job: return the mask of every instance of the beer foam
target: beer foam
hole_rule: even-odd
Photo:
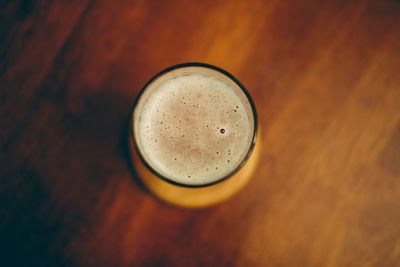
[[[236,83],[226,77],[222,79],[209,73],[204,73],[194,68],[183,73],[179,69],[149,84],[136,105],[134,116],[134,133],[137,145],[143,157],[154,170],[168,179],[178,183],[189,185],[202,185],[215,182],[233,172],[245,158],[250,148],[254,132],[254,118],[251,106],[246,96]],[[213,70],[207,70],[213,72],[217,72]]]

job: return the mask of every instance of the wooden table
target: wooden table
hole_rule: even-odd
[[[18,265],[37,266],[346,266],[400,266],[400,2],[392,0],[372,1],[133,1],[90,1],[86,0],[54,1],[16,0],[1,4],[0,42],[0,237],[2,266]],[[155,73],[174,64],[193,61],[214,64],[231,72],[248,88],[256,103],[263,132],[262,158],[255,176],[244,190],[224,204],[202,210],[185,210],[160,203],[138,186],[133,177],[127,152],[126,131],[131,106],[139,90]]]

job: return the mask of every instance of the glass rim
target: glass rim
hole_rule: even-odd
[[[143,87],[140,91],[135,100],[132,107],[129,130],[129,137],[140,160],[148,170],[158,178],[164,181],[177,186],[189,188],[199,188],[211,186],[222,182],[234,176],[246,164],[254,149],[256,142],[258,131],[258,119],[254,102],[245,87],[230,73],[218,67],[206,63],[192,62],[184,63],[171,66],[161,71],[152,77]],[[250,104],[253,115],[254,123],[254,130],[251,144],[245,156],[235,168],[235,169],[219,179],[210,183],[202,184],[185,184],[174,181],[167,177],[166,177],[153,168],[144,158],[137,144],[133,128],[134,118],[134,114],[138,103],[143,93],[151,83],[165,74],[177,69],[185,68],[188,67],[199,67],[213,70],[222,74],[233,81],[245,95]]]

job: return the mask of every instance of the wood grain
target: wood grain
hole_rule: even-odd
[[[0,237],[2,266],[356,266],[399,266],[400,259],[400,1],[157,1],[79,1],[15,0],[0,3]],[[223,204],[203,210],[186,210],[161,204],[138,185],[133,176],[127,152],[126,129],[131,106],[139,90],[154,74],[171,65],[191,61],[206,62],[226,69],[243,82],[255,100],[263,133],[263,155],[255,176],[243,191]]]

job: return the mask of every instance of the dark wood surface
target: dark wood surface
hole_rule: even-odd
[[[400,1],[394,1],[128,1],[76,1],[16,0],[1,2],[0,27],[0,251],[2,266],[265,266],[400,266]],[[171,65],[191,61],[206,62],[226,69],[243,82],[255,100],[263,133],[262,159],[255,176],[244,190],[224,204],[202,210],[185,210],[160,203],[138,186],[131,171],[125,138],[130,109],[139,90],[154,74]]]

